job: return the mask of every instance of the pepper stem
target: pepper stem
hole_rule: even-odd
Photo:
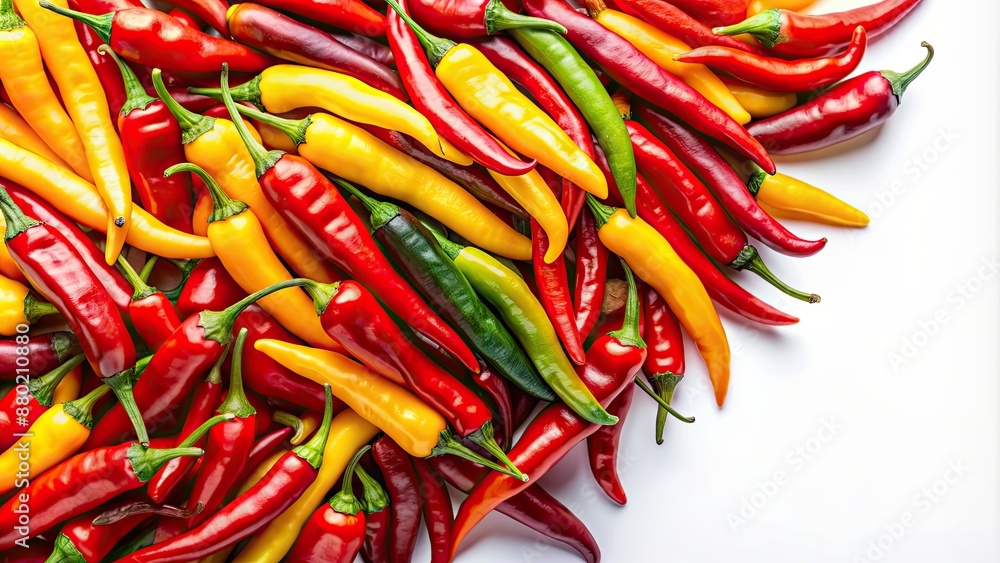
[[[138,441],[144,446],[148,446],[149,438],[143,417],[133,395],[133,388],[135,368],[133,367],[102,379],[112,390],[131,421],[136,432]]]
[[[4,241],[8,241],[27,230],[43,224],[41,222],[27,216],[23,212],[13,201],[2,184],[0,184],[0,209],[6,225],[6,229],[4,237]]]
[[[12,0],[0,0],[0,30],[7,31],[24,27],[26,24],[22,18],[14,11]]]
[[[180,262],[171,260],[171,263],[175,265],[180,270],[181,278],[177,286],[169,290],[161,290],[164,295],[166,295],[171,302],[176,303],[190,276],[193,270],[200,261],[200,259],[193,259]]]
[[[213,202],[213,211],[209,218],[209,223],[223,221],[246,211],[250,208],[246,203],[230,198],[208,172],[196,164],[186,162],[173,165],[165,170],[164,176],[168,177],[178,172],[190,172],[198,175],[202,180],[208,190]]]
[[[467,439],[484,448],[506,467],[508,468],[513,476],[523,475],[520,471],[509,458],[507,454],[495,440],[492,421],[488,421],[475,432],[466,437]]]
[[[205,506],[200,500],[192,510],[169,505],[152,504],[147,502],[137,501],[112,508],[100,514],[91,521],[95,525],[109,525],[132,516],[144,514],[149,515],[154,515],[171,518],[189,518],[201,513]]]
[[[326,311],[330,303],[339,290],[339,282],[335,282],[331,284],[312,282],[314,283],[305,284],[303,288],[312,300],[317,316],[322,316]]]
[[[634,380],[636,385],[648,395],[656,401],[658,405],[680,421],[687,423],[694,423],[696,418],[683,416],[670,406],[669,403],[662,398],[649,387],[641,378],[641,376],[637,376]]]
[[[149,286],[142,278],[140,274],[135,271],[123,254],[120,254],[117,260],[118,267],[122,272],[134,290],[132,298],[133,302],[144,298],[157,292],[156,288]]]
[[[40,300],[30,293],[28,293],[23,300],[23,314],[29,325],[33,325],[40,319],[45,316],[58,313],[58,309],[50,303]]]
[[[78,341],[72,333],[68,332],[58,332],[51,335],[52,346],[56,353],[58,361],[62,362],[68,357],[75,356],[80,353],[80,346]]]
[[[88,429],[92,429],[94,423],[92,414],[93,408],[99,399],[105,395],[111,388],[106,385],[100,385],[94,389],[84,397],[63,403],[63,408],[64,412],[75,420],[82,426]]]
[[[208,419],[190,433],[177,447],[188,448],[192,447],[200,440],[204,437],[211,428],[220,423],[232,420],[236,417],[231,413],[224,413],[212,417]]]
[[[394,0],[385,0],[414,33],[427,55],[432,68],[436,68],[444,57],[452,48],[456,46],[456,43],[447,39],[438,37],[428,32],[413,20],[405,10]]]
[[[609,221],[611,216],[616,210],[615,208],[604,205],[593,196],[590,194],[586,194],[586,202],[591,211],[594,216],[598,230],[604,226]]]
[[[65,535],[61,533],[55,539],[52,552],[44,563],[76,563],[85,562],[86,560],[69,538]]]
[[[431,230],[435,237],[439,245],[449,257],[453,261],[457,259],[464,247],[461,245],[450,240],[436,231]]]
[[[223,344],[230,342],[232,328],[236,318],[249,306],[264,297],[284,289],[304,286],[317,283],[312,280],[304,278],[296,278],[276,283],[251,294],[232,305],[221,311],[201,311],[199,324],[204,330],[206,339],[210,339]]]
[[[601,12],[607,10],[607,4],[602,0],[584,0],[584,4],[589,16],[592,18],[597,18]]]
[[[306,132],[312,121],[311,114],[303,119],[295,120],[285,118],[263,112],[255,108],[251,108],[241,104],[235,106],[240,114],[252,119],[274,127],[290,138],[297,147],[306,142]]]
[[[754,164],[755,169],[751,175],[747,182],[747,189],[752,196],[756,199],[763,183],[769,176],[764,170]]]
[[[439,434],[439,442],[433,449],[429,457],[450,454],[475,462],[486,467],[513,477],[523,482],[527,482],[529,477],[511,464],[509,468],[498,464],[473,451],[457,440],[448,428],[447,428]]]
[[[348,182],[338,178],[332,178],[333,182],[338,186],[358,198],[371,214],[370,221],[373,230],[376,230],[389,222],[399,214],[399,208],[391,203],[380,201],[364,194],[354,186]]]
[[[98,53],[109,56],[116,62],[120,70],[123,80],[124,87],[127,97],[120,111],[120,115],[125,116],[129,114],[132,110],[145,108],[152,103],[158,101],[158,99],[149,95],[143,87],[131,68],[106,44],[102,44],[97,49]]]
[[[357,515],[362,509],[361,503],[353,493],[352,488],[352,483],[356,468],[361,457],[370,449],[370,445],[364,445],[353,457],[348,464],[343,474],[341,490],[331,498],[329,503],[331,508],[338,513],[350,515]]]
[[[148,284],[148,281],[152,273],[155,266],[159,260],[159,256],[153,254],[145,263],[139,273],[139,279],[143,282]]]
[[[262,75],[257,75],[249,81],[241,85],[231,89],[230,93],[234,101],[239,102],[247,101],[259,108],[266,110],[262,103],[261,98],[260,83],[262,79]],[[221,101],[221,88],[189,87],[188,92],[208,96]]]
[[[29,392],[40,405],[47,407],[52,406],[53,400],[53,395],[56,388],[66,375],[82,363],[85,358],[84,354],[78,354],[56,368],[41,377],[30,379],[27,385]]]
[[[328,439],[331,426],[333,410],[332,395],[331,387],[328,383],[324,383],[325,400],[323,422],[310,440],[306,443],[297,447],[292,450],[295,454],[309,463],[315,468],[318,469],[322,463],[326,443]]]
[[[253,138],[237,109],[228,85],[229,68],[227,63],[223,63],[220,81],[222,99],[236,128],[254,163],[256,176],[258,179],[275,166],[285,153],[278,150],[267,151],[264,146]]]
[[[185,456],[196,457],[200,456],[204,453],[203,449],[187,447],[182,448],[152,449],[133,443],[128,450],[127,456],[135,476],[142,482],[146,482],[165,464],[172,459]]]
[[[291,429],[293,433],[289,438],[289,442],[293,444],[299,444],[305,436],[306,428],[301,418],[283,411],[275,411],[272,415],[272,420]]]
[[[781,33],[781,11],[777,9],[770,9],[761,12],[741,22],[728,26],[712,28],[712,32],[717,35],[733,36],[748,33],[758,39],[766,48],[771,48],[787,40]]]
[[[164,103],[172,115],[177,119],[182,132],[182,144],[187,144],[193,141],[203,134],[213,129],[215,124],[216,118],[196,114],[181,106],[169,93],[163,81],[161,70],[157,68],[152,71],[151,76],[154,88],[157,94]]]
[[[610,332],[609,336],[617,339],[621,344],[638,348],[645,348],[646,345],[642,338],[639,328],[639,317],[640,313],[637,288],[634,276],[628,264],[623,259],[621,260],[627,283],[628,291],[622,328],[616,331]]]
[[[366,514],[370,514],[378,512],[385,509],[389,504],[387,496],[380,483],[365,471],[360,464],[355,467],[355,473],[362,482],[363,490],[363,503]]]
[[[929,64],[933,58],[934,54],[934,49],[927,41],[920,43],[927,51],[925,58],[914,67],[907,71],[902,73],[898,73],[891,71],[882,71],[883,77],[890,82],[892,90],[898,101],[901,100],[903,94],[911,82],[918,77]]]
[[[752,249],[753,253],[752,257],[741,266],[736,269],[740,270],[745,269],[756,274],[784,293],[794,298],[810,303],[818,303],[822,300],[818,294],[804,292],[793,288],[783,282],[769,270],[753,246],[748,245],[746,248]]]
[[[669,405],[674,391],[678,382],[682,379],[683,375],[674,374],[670,372],[649,375],[654,390],[660,397],[663,401]],[[666,419],[668,413],[665,408],[659,407],[657,412],[655,426],[655,440],[658,445],[663,444],[663,435]]]
[[[256,410],[250,403],[245,393],[242,381],[242,366],[244,345],[248,334],[247,328],[241,328],[232,347],[232,365],[230,371],[230,384],[225,401],[218,407],[217,412],[224,413],[231,413],[237,417],[244,419],[256,414]]]
[[[114,12],[101,15],[93,15],[80,12],[54,4],[46,0],[39,0],[39,6],[54,12],[82,22],[94,30],[104,43],[110,43],[111,39],[112,25],[114,16]]]
[[[520,28],[532,28],[551,31],[563,34],[567,32],[566,28],[556,22],[546,19],[528,16],[511,11],[505,6],[501,0],[490,0],[485,9],[485,26],[487,34],[491,35],[498,31]]]

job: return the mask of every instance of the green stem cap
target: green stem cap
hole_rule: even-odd
[[[389,503],[387,495],[380,483],[366,472],[360,464],[355,467],[355,473],[361,481],[363,486],[363,501],[366,514],[370,514],[378,512],[385,509]]]
[[[294,120],[269,114],[253,108],[240,104],[235,106],[238,112],[242,115],[254,120],[271,126],[279,130],[291,139],[296,147],[306,142],[306,133],[312,122],[312,116],[310,115],[302,119]]]
[[[598,229],[602,228],[610,219],[610,218],[617,210],[616,208],[604,205],[597,198],[590,194],[586,194],[586,202],[594,216]]]
[[[82,22],[92,28],[101,39],[103,43],[110,43],[111,39],[112,26],[115,13],[113,12],[101,15],[93,15],[80,12],[56,5],[46,0],[40,0],[39,4],[41,7],[62,15]]]
[[[453,41],[435,36],[427,31],[414,21],[402,7],[394,0],[385,0],[414,33],[427,54],[429,62],[433,68],[436,68],[447,53],[457,44]]]
[[[453,261],[457,259],[464,247],[461,245],[450,240],[438,232],[431,230],[435,237],[438,243],[444,251]]]
[[[338,178],[331,178],[336,185],[358,198],[362,203],[371,213],[370,221],[373,230],[380,228],[399,215],[399,208],[391,203],[379,201],[363,193],[350,183]]]
[[[242,367],[244,346],[248,333],[248,328],[241,328],[232,347],[232,365],[230,371],[230,384],[226,398],[216,411],[222,413],[230,413],[242,419],[255,415],[256,411],[249,401],[245,393],[242,380]]]
[[[177,119],[182,132],[182,144],[187,144],[193,141],[203,134],[213,129],[217,119],[196,114],[181,106],[169,93],[163,81],[161,70],[157,68],[152,71],[151,76],[154,88],[160,98],[173,116]]]
[[[344,471],[341,490],[331,498],[329,503],[331,508],[336,512],[349,515],[357,515],[362,509],[361,503],[353,493],[352,487],[352,483],[356,468],[361,457],[370,449],[370,445],[365,445],[352,458]]]
[[[325,446],[328,439],[331,426],[333,412],[332,395],[331,385],[324,383],[325,398],[324,415],[322,424],[317,430],[312,438],[306,443],[297,447],[292,450],[295,454],[309,463],[315,468],[318,469],[322,463]]]
[[[275,166],[285,153],[278,150],[269,151],[260,143],[253,138],[237,109],[228,84],[229,68],[227,63],[223,63],[220,81],[222,99],[236,128],[254,163],[256,176],[258,179]]]
[[[609,335],[618,340],[621,344],[638,348],[645,348],[646,345],[641,336],[639,328],[639,313],[640,315],[638,296],[635,279],[631,269],[623,258],[621,261],[627,282],[628,291],[622,329],[609,333]]]
[[[132,301],[134,302],[149,296],[157,292],[157,289],[148,285],[134,269],[125,257],[124,254],[120,254],[117,260],[118,269],[122,272],[134,290]]]
[[[513,477],[523,482],[527,482],[530,478],[511,464],[510,467],[502,466],[484,457],[470,449],[456,439],[449,429],[445,428],[439,435],[439,443],[432,449],[431,457],[448,454],[452,454]]]
[[[691,423],[695,422],[695,417],[685,417],[672,408],[667,402],[656,393],[642,380],[641,376],[636,376],[635,380],[635,384],[654,400],[658,405],[680,421],[687,423]]]
[[[58,313],[58,309],[53,305],[47,302],[39,300],[32,294],[28,292],[23,301],[23,310],[24,316],[29,325],[34,324],[40,319],[45,316]]]
[[[133,386],[135,378],[135,367],[131,368],[102,379],[114,392],[119,402],[126,412],[134,427],[139,443],[146,447],[149,443],[149,438],[143,417],[133,395]]]
[[[85,396],[81,398],[63,403],[63,408],[64,412],[75,420],[82,426],[88,429],[92,429],[94,423],[92,411],[98,400],[106,394],[110,389],[108,385],[100,385]]]
[[[934,48],[926,41],[920,44],[928,51],[924,59],[914,67],[907,71],[902,73],[898,73],[891,71],[881,71],[882,76],[890,82],[892,90],[897,99],[897,103],[900,101],[908,85],[919,76],[930,63],[934,55]]]
[[[262,79],[261,75],[258,75],[249,81],[241,85],[231,89],[230,93],[234,101],[239,102],[249,101],[256,107],[266,110],[261,101],[261,96],[260,83]],[[208,96],[221,101],[221,88],[191,87],[187,89],[191,93]]]
[[[146,482],[165,464],[172,459],[185,456],[198,457],[204,453],[203,449],[186,447],[182,448],[153,449],[137,444],[132,444],[129,449],[127,455],[134,475],[142,482]]]
[[[204,311],[200,313],[199,325],[203,330],[206,338],[224,345],[229,343],[232,338],[232,329],[236,318],[248,307],[260,299],[281,290],[293,287],[299,287],[317,283],[312,280],[301,278],[297,278],[276,283],[251,294],[221,311]]]
[[[674,391],[678,382],[683,378],[683,374],[675,374],[669,372],[660,374],[652,374],[649,378],[652,383],[653,389],[665,403],[669,405]],[[666,409],[662,407],[658,407],[655,424],[655,440],[658,445],[663,444],[663,434],[666,420],[668,413]]]
[[[250,208],[246,203],[230,198],[208,172],[196,164],[186,162],[173,165],[165,170],[164,176],[168,177],[178,172],[190,172],[198,175],[202,180],[208,190],[213,202],[213,211],[209,218],[209,223],[223,221],[246,211]]]
[[[748,33],[755,37],[767,48],[772,48],[788,39],[781,32],[781,9],[770,9],[761,12],[741,22],[729,26],[712,28],[712,32],[717,35],[725,35],[730,36]]]
[[[26,24],[24,20],[14,11],[12,0],[0,0],[0,30],[7,31],[24,27]]]
[[[747,245],[734,262],[734,264],[740,263],[735,267],[739,270],[745,269],[756,274],[784,293],[792,297],[808,303],[818,303],[822,300],[818,294],[804,292],[793,288],[782,281],[769,270],[753,246]],[[746,252],[748,248],[752,252]],[[750,255],[745,257],[745,253]]]
[[[140,82],[130,67],[106,44],[101,44],[97,50],[99,54],[110,56],[116,62],[120,70],[122,76],[127,98],[120,112],[121,116],[127,116],[132,110],[144,108],[158,100],[157,98],[150,96],[142,86]]]
[[[82,363],[85,358],[84,354],[78,354],[48,373],[38,378],[32,378],[27,384],[29,392],[41,406],[51,407],[53,403],[53,395],[55,390],[66,375]]]
[[[491,0],[486,6],[485,15],[485,26],[487,34],[491,35],[498,31],[520,28],[531,28],[551,31],[561,34],[565,34],[567,30],[564,26],[551,20],[523,15],[509,10],[501,0]]]
[[[23,212],[13,201],[1,183],[0,186],[0,212],[5,220],[6,228],[4,237],[4,241],[9,241],[25,231],[31,228],[42,225],[41,222],[27,216]]]
[[[492,421],[487,421],[483,426],[466,438],[472,442],[484,448],[506,467],[511,475],[516,477],[524,474],[515,466],[501,446],[495,440]]]
[[[188,448],[192,447],[205,436],[211,428],[220,423],[232,420],[236,417],[231,413],[224,413],[209,418],[187,436],[184,439],[177,447]]]

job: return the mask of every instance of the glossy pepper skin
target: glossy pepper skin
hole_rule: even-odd
[[[599,65],[614,80],[635,94],[670,112],[699,131],[727,145],[756,163],[769,173],[775,171],[774,163],[762,146],[748,135],[743,127],[689,86],[668,73],[634,47],[625,39],[613,33],[597,21],[577,12],[563,0],[527,0],[523,3],[529,14],[554,20],[567,27],[566,39],[583,54]]]
[[[400,76],[384,65],[353,49],[326,33],[259,4],[242,3],[230,7],[227,15],[228,25],[228,35],[238,42],[263,51],[275,57],[301,64],[342,73],[356,78],[403,101],[407,99]]]
[[[29,380],[20,372],[15,380],[15,384],[0,400],[0,448],[6,450],[16,443],[25,429],[36,422],[52,405],[76,399],[81,386],[82,372],[80,365],[85,358],[80,354],[69,359],[42,376]]]
[[[756,189],[755,197],[760,205],[772,214],[793,219],[806,220],[839,226],[862,227],[869,225],[870,219],[862,210],[856,208],[825,191],[796,178],[779,173],[772,176],[764,174],[754,175],[748,187],[751,192]]]
[[[0,137],[18,146],[44,158],[54,164],[69,168],[67,164],[53,151],[16,110],[5,104],[0,104]]]
[[[538,18],[534,18],[511,11],[502,0],[414,0],[408,3],[407,10],[416,21],[433,33],[450,37],[465,39],[491,35],[499,31],[526,28],[546,29],[561,31],[557,24]]]
[[[787,61],[717,46],[701,47],[675,57],[677,61],[704,64],[723,71],[740,80],[768,89],[787,92],[803,92],[822,89],[847,77],[858,67],[866,51],[867,37],[864,27],[858,25],[846,50],[834,57],[802,59]]]
[[[274,9],[293,13],[329,25],[366,36],[377,37],[385,35],[386,31],[385,17],[380,13],[360,0],[259,0],[259,3]]]
[[[685,374],[685,364],[683,338],[679,322],[666,301],[655,289],[649,288],[644,292],[643,301],[644,316],[647,322],[644,337],[649,351],[644,363],[643,370],[653,389],[665,402],[669,404],[676,386]],[[656,419],[655,436],[657,444],[661,444],[667,411],[661,407],[658,411]]]
[[[923,72],[933,57],[934,52],[929,43],[920,44],[928,50],[924,60],[912,69],[903,73],[871,71],[851,78],[830,88],[812,100],[773,117],[755,122],[747,130],[774,154],[796,154],[824,148],[855,137],[884,123],[896,110],[908,85]]]
[[[419,490],[423,500],[422,512],[431,542],[431,563],[447,563],[448,560],[453,522],[453,511],[450,497],[443,479],[434,470],[426,460],[412,458],[411,462],[419,481]]]
[[[200,21],[207,24],[220,33],[223,37],[227,37],[226,12],[229,4],[224,0],[170,0],[168,3],[180,9],[190,13]],[[199,26],[195,26],[194,29],[199,29]]]
[[[771,91],[751,85],[741,81],[722,76],[722,80],[741,106],[755,119],[763,119],[786,111],[797,105],[798,101],[796,94]]]
[[[70,332],[53,332],[42,335],[34,335],[29,338],[23,335],[20,337],[0,338],[0,380],[5,381],[9,380],[13,381],[18,374],[33,378],[40,376],[54,369],[70,358],[80,353],[80,348],[75,336]],[[28,358],[27,365],[17,365],[26,361],[18,359],[22,357]]]
[[[358,465],[355,472],[364,484],[366,493],[377,485],[382,497],[379,502],[374,499],[370,502],[366,499],[365,505],[366,519],[366,533],[361,552],[362,560],[368,563],[383,563],[389,561],[389,544],[388,540],[392,524],[392,512],[389,506],[389,500],[385,491],[377,480],[368,474],[362,465]]]
[[[599,238],[596,224],[592,215],[584,213],[577,224],[574,251],[576,259],[572,302],[575,308],[575,322],[580,335],[588,335],[598,322],[605,293],[609,255],[608,251]]]
[[[390,561],[410,561],[415,546],[424,500],[420,492],[419,480],[406,452],[387,436],[376,441],[372,449],[372,455],[383,476],[390,501],[389,505],[392,515],[393,526],[390,532],[388,544]]]
[[[154,287],[148,285],[124,258],[120,256],[118,262],[120,267],[135,289],[132,300],[129,306],[129,317],[136,331],[150,349],[155,350],[168,340],[181,323],[173,304],[165,294]]]
[[[750,0],[674,0],[670,2],[707,25],[725,25],[738,22],[745,16]]]
[[[45,316],[59,312],[52,305],[39,300],[31,294],[26,286],[17,281],[0,276],[0,335],[7,336],[15,336]]]
[[[499,173],[512,176],[526,173],[534,168],[535,161],[524,162],[509,153],[467,113],[458,105],[436,76],[416,36],[395,11],[390,11],[387,16],[389,45],[392,51],[404,85],[415,107],[428,118],[437,130],[454,145],[482,166]],[[410,3],[403,2],[400,6],[406,11]]]
[[[601,427],[593,434],[587,438],[588,459],[592,473],[598,484],[609,498],[618,504],[623,505],[627,504],[627,497],[618,471],[617,464],[621,434],[627,416],[631,406],[634,394],[634,387],[627,387],[608,406],[607,411],[620,419],[615,425]]]
[[[203,310],[221,310],[244,298],[247,294],[232,278],[218,258],[213,257],[199,261],[192,270],[178,297],[175,305],[178,313],[184,319]]]
[[[533,251],[532,264],[539,299],[570,359],[577,365],[584,364],[585,358],[581,334],[577,328],[573,311],[574,306],[570,293],[566,264],[561,252],[552,263],[547,263],[545,259],[550,249],[549,237],[533,217],[531,223]]]
[[[95,449],[78,454],[31,481],[16,496],[0,507],[0,518],[4,532],[0,537],[0,549],[11,549],[18,539],[41,534],[62,522],[104,504],[120,494],[139,488],[164,463],[177,456],[199,456],[203,451],[196,448],[148,449],[134,442],[129,442],[120,445]],[[19,508],[28,503],[31,516],[30,531],[18,530]],[[72,490],[75,494],[67,495],[66,490]]]
[[[679,39],[688,45],[695,47],[714,45],[730,47],[752,53],[762,53],[760,48],[727,36],[714,34],[710,28],[674,5],[660,0],[614,0],[613,4],[625,13],[641,18],[662,31]]]

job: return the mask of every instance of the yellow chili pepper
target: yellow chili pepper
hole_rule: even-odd
[[[792,11],[800,11],[815,3],[815,0],[753,0],[748,7],[748,17],[756,15],[761,12],[770,9],[784,9]]]
[[[723,82],[706,65],[685,63],[673,60],[673,56],[689,52],[691,48],[680,40],[637,18],[615,10],[607,9],[600,12],[595,18],[600,23],[610,30],[624,38],[641,52],[667,71],[676,76],[703,95],[709,101],[724,111],[740,124],[748,124],[752,117],[737,101]]]
[[[212,198],[214,207],[207,230],[207,236],[220,261],[236,282],[249,294],[277,283],[293,279],[281,261],[270,247],[260,222],[244,202],[231,199],[205,170],[194,164],[183,163],[169,167],[165,173],[190,172],[197,174],[204,182]],[[278,291],[259,300],[258,304],[274,317],[281,325],[300,338],[313,345],[333,350],[341,350],[340,346],[328,336],[322,327],[311,299],[299,288],[293,287]]]
[[[82,365],[83,358],[81,358],[71,370],[63,378],[57,386],[53,394],[52,404],[59,404],[74,400],[78,398],[82,383],[83,373]]]
[[[284,113],[298,108],[318,107],[348,120],[402,132],[414,138],[436,155],[463,166],[473,164],[471,159],[438,135],[429,121],[415,109],[394,97],[374,88],[355,78],[331,71],[294,65],[284,64],[270,67],[250,81],[230,90],[235,101],[248,101],[270,113]],[[190,92],[218,96],[221,90],[212,88],[191,88]]]
[[[68,169],[70,166],[60,158],[16,111],[5,104],[0,103],[0,138],[7,140],[17,146],[32,152],[55,164]]]
[[[0,139],[0,167],[5,177],[25,187],[43,198],[78,223],[102,232],[107,228],[108,210],[94,186],[73,173],[5,140]],[[126,240],[130,245],[152,254],[167,258],[206,258],[214,255],[209,240],[169,228],[140,207],[135,205],[131,212],[131,225]]]
[[[764,174],[756,195],[758,201],[765,210],[777,217],[806,220],[841,226],[860,227],[868,226],[870,219],[865,213],[825,191],[793,177],[779,173],[772,176]]]
[[[27,283],[26,279],[11,256],[5,244],[0,244],[0,275],[22,282]]]
[[[41,7],[36,0],[14,0],[18,11],[37,35],[43,58],[58,87],[68,113],[72,119],[81,138],[91,173],[99,193],[109,211],[106,224],[107,238],[105,257],[108,264],[114,264],[126,240],[132,216],[131,183],[121,142],[114,127],[102,85],[86,53],[80,43],[72,20]],[[53,4],[67,8],[66,0],[53,0]]]
[[[793,93],[785,93],[767,90],[741,81],[729,78],[722,78],[723,81],[737,101],[753,118],[758,119],[769,117],[783,112],[797,105],[797,96]]]
[[[39,300],[30,293],[28,287],[19,282],[0,275],[0,335],[13,336],[19,334],[18,326],[25,325],[29,326],[37,322],[41,317],[58,312],[54,306],[46,302]]]
[[[260,222],[275,252],[283,258],[295,272],[304,277],[325,283],[341,279],[335,269],[271,204],[262,191],[256,177],[254,164],[232,121],[196,115],[176,103],[165,88],[160,71],[156,68],[153,72],[153,83],[161,99],[178,120],[182,128],[185,156],[188,161],[206,170],[218,183],[229,197],[247,204]],[[260,137],[251,125],[247,123],[251,135],[259,142]],[[195,214],[193,228],[200,228],[198,221],[201,217]]]
[[[233,563],[278,563],[290,550],[306,522],[319,505],[323,503],[331,489],[335,486],[354,454],[378,434],[380,430],[352,410],[344,410],[333,419],[323,456],[323,462],[314,481],[292,506],[257,533],[236,557]]]
[[[599,225],[598,236],[608,249],[624,259],[637,275],[661,294],[686,331],[695,342],[707,366],[714,389],[717,403],[721,408],[726,396],[730,373],[730,351],[727,338],[716,310],[705,288],[695,273],[684,263],[665,239],[652,227],[640,218],[631,218],[625,210],[607,207],[588,196],[587,201],[593,211]]]
[[[468,192],[432,168],[395,149],[361,128],[328,114],[315,113],[302,120],[291,120],[265,114],[241,105],[237,109],[246,116],[279,129],[296,145],[299,155],[318,167],[347,180],[361,184],[381,195],[408,203],[434,218],[475,245],[502,256],[518,260],[531,260],[531,241],[500,219]]]
[[[213,204],[210,196],[205,189],[198,194],[192,217],[192,233],[199,236],[207,236],[207,231],[210,217],[212,213]]]

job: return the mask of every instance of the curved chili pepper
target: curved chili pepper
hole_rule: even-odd
[[[566,39],[583,54],[595,62],[617,82],[640,97],[670,112],[699,131],[727,145],[753,161],[770,173],[775,171],[774,163],[761,144],[749,136],[744,128],[696,91],[663,69],[639,51],[625,39],[613,33],[597,21],[577,12],[562,0],[525,0],[523,4],[530,14],[555,20],[567,27]]]
[[[332,414],[332,397],[327,386],[323,423],[310,441],[284,454],[259,482],[207,519],[200,525],[180,535],[130,554],[119,561],[133,563],[147,562],[178,563],[202,558],[235,543],[265,527],[270,521],[280,516],[309,486],[316,478],[324,456],[325,445],[330,434]]]
[[[538,223],[533,217],[531,221],[533,254],[532,262],[539,299],[569,356],[574,364],[583,364],[585,360],[581,335],[578,329],[573,315],[574,307],[570,294],[568,283],[568,276],[565,262],[561,255],[550,263],[545,263],[549,250],[549,238],[546,232],[541,229]]]
[[[619,418],[619,422],[614,425],[601,427],[586,439],[591,471],[599,485],[609,498],[620,505],[626,505],[627,497],[620,479],[617,466],[621,433],[627,416],[629,412],[634,394],[634,387],[628,387],[619,394],[608,406],[608,412]]]
[[[17,375],[35,378],[54,369],[70,358],[79,354],[80,350],[78,342],[72,332],[53,332],[48,334],[5,338],[0,338],[0,380],[14,380]]]
[[[740,80],[768,89],[789,92],[803,92],[821,89],[837,82],[848,76],[859,66],[867,46],[867,36],[864,28],[858,25],[846,50],[835,57],[802,59],[787,61],[718,46],[701,47],[684,54],[674,56],[675,61],[704,64],[723,71]]]
[[[202,30],[203,28],[202,20],[197,18],[190,13],[179,8],[174,8],[166,13],[181,23],[186,26],[193,29]],[[79,22],[77,22],[81,27],[89,29],[86,25]]]
[[[383,15],[360,0],[258,0],[259,3],[274,9],[297,14],[316,21],[370,37],[379,37],[386,34],[386,23]]]
[[[395,12],[391,11],[387,16],[389,45],[392,50],[403,83],[415,107],[429,119],[439,133],[482,166],[505,175],[514,176],[523,174],[533,169],[536,161],[523,162],[508,152],[458,105],[435,75],[416,35]],[[408,4],[401,4],[404,10]],[[436,18],[444,14],[437,13]]]
[[[431,543],[431,563],[444,563],[448,561],[453,523],[453,511],[450,497],[443,480],[424,459],[411,459],[412,464],[419,482],[419,493],[423,500],[422,512]]]
[[[224,0],[169,0],[167,3],[191,14],[217,31],[224,37],[228,37],[227,16],[228,3]],[[194,29],[199,29],[199,26],[195,26]]]
[[[863,227],[869,224],[870,220],[865,213],[827,192],[798,179],[779,173],[772,176],[762,174],[753,176],[748,188],[760,204],[765,209],[789,218],[816,221],[840,226]]]
[[[833,52],[838,52],[851,42],[857,27],[863,27],[871,39],[889,30],[919,4],[920,0],[884,0],[872,4],[842,12],[818,15],[807,15],[784,9],[768,9],[741,22],[712,30],[717,34],[728,35],[751,34],[772,51],[783,56],[797,58],[826,56]]]
[[[47,315],[55,314],[59,311],[52,305],[40,300],[30,293],[29,288],[17,281],[0,276],[0,335],[13,336],[26,331],[29,326],[34,324]]]
[[[415,20],[434,34],[457,38],[466,39],[494,34],[499,31],[526,28],[545,29],[558,32],[564,32],[563,28],[551,21],[519,14],[508,9],[501,0],[413,0],[404,7]]]
[[[53,151],[16,110],[5,104],[0,104],[0,137],[20,147],[36,154],[55,164],[68,168],[70,167]]]
[[[675,387],[683,377],[685,369],[683,339],[679,322],[666,301],[655,289],[649,288],[645,293],[643,301],[644,313],[648,328],[644,334],[648,349],[647,357],[644,363],[644,371],[654,390],[666,403],[670,403]],[[660,407],[657,413],[655,431],[656,444],[662,444],[664,427],[667,413],[666,409]]]
[[[855,137],[884,123],[897,109],[908,85],[923,72],[933,58],[934,50],[930,44],[924,42],[920,45],[927,49],[927,55],[918,65],[903,73],[888,71],[871,71],[849,79],[826,90],[814,99],[778,115],[755,122],[747,130],[776,154],[795,154],[824,148]]]
[[[798,101],[796,94],[771,91],[726,77],[721,77],[723,82],[738,102],[753,118],[758,119],[770,117],[788,110],[797,105]]]
[[[282,59],[305,65],[339,72],[356,78],[403,101],[408,99],[403,89],[405,82],[390,69],[353,49],[322,31],[266,7],[251,3],[241,3],[230,8],[228,14],[228,33],[234,40]]]
[[[504,379],[493,371],[489,366],[481,363],[479,373],[472,376],[472,380],[475,385],[489,396],[492,401],[494,424],[493,430],[496,441],[500,444],[503,451],[508,450],[514,429],[513,424],[513,408],[511,403],[510,390]]]
[[[392,512],[389,506],[389,500],[385,491],[377,480],[368,474],[360,464],[355,467],[355,473],[362,483],[364,498],[364,508],[366,515],[366,528],[365,539],[361,551],[362,559],[367,563],[384,563],[389,561],[388,538],[392,524]]]
[[[247,295],[226,270],[218,258],[213,257],[199,261],[192,270],[177,299],[176,308],[179,315],[184,319],[203,310],[219,310],[227,307],[243,298]]]
[[[641,18],[661,30],[694,47],[713,45],[725,46],[751,53],[762,53],[761,49],[755,46],[724,35],[715,35],[710,28],[674,5],[660,0],[614,0],[614,4],[625,13]]]
[[[577,224],[574,252],[576,258],[573,300],[576,315],[575,322],[580,335],[588,335],[596,324],[600,315],[605,292],[607,267],[609,257],[607,249],[599,239],[596,223],[591,215],[585,213]],[[599,166],[603,166],[602,162],[598,161]]]
[[[794,256],[812,255],[825,245],[825,239],[810,241],[798,238],[759,207],[739,176],[711,144],[668,116],[644,103],[638,103],[634,109],[635,118],[651,129],[706,185],[729,214],[747,233],[778,252]]]
[[[750,0],[670,0],[675,5],[700,21],[708,25],[724,25],[737,22],[745,17]]]
[[[82,377],[80,365],[86,357],[80,354],[62,363],[41,377],[30,379],[19,371],[14,385],[0,400],[0,448],[6,450],[16,443],[26,429],[36,422],[52,405],[75,399],[79,391]]]
[[[380,64],[390,68],[395,68],[396,64],[390,48],[386,45],[370,37],[355,33],[350,33],[331,31],[330,35],[345,45],[372,59]]]
[[[406,452],[389,437],[385,436],[375,442],[371,452],[383,476],[390,501],[389,505],[393,523],[388,542],[390,561],[410,561],[416,542],[424,499],[420,493],[419,480]]]
[[[118,263],[120,268],[135,289],[129,308],[129,317],[139,335],[149,348],[154,350],[159,348],[173,333],[180,326],[181,322],[173,305],[165,294],[161,291],[148,285],[123,256],[119,256]]]

